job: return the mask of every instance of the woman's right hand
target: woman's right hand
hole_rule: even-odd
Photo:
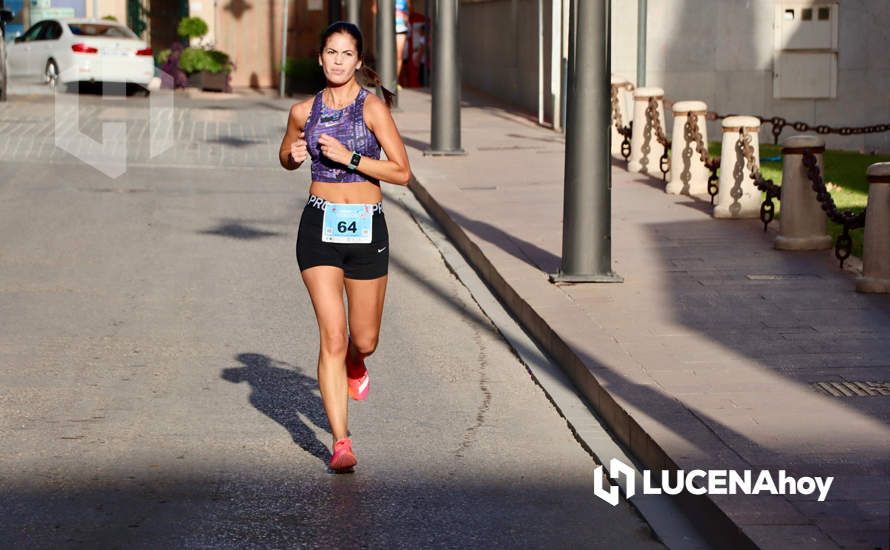
[[[292,159],[296,164],[300,164],[305,161],[308,155],[307,147],[307,143],[304,138],[306,133],[300,132],[298,138],[290,145],[290,155]]]

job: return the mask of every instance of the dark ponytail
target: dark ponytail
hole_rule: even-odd
[[[362,33],[357,26],[349,22],[341,21],[337,21],[329,26],[322,34],[320,38],[319,53],[320,56],[323,52],[329,37],[335,34],[342,33],[348,34],[354,39],[359,58],[362,62],[362,66],[359,73],[360,79],[360,85],[371,88],[378,88],[382,91],[384,100],[388,108],[391,108],[395,93],[382,86],[381,80],[378,74],[364,63],[364,54]]]
[[[367,65],[363,64],[360,70],[364,86],[372,88],[379,88],[382,92],[384,97],[383,98],[388,108],[391,108],[393,100],[395,94],[391,91],[382,86],[382,82],[378,74],[374,70],[370,69]]]

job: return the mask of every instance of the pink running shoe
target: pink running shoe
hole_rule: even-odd
[[[357,464],[357,460],[352,450],[350,438],[344,438],[339,440],[335,443],[330,464],[330,468],[337,473],[349,471]]]
[[[352,399],[360,401],[365,399],[368,395],[370,382],[368,372],[362,359],[357,365],[350,364],[347,356],[346,364],[347,368],[347,378],[349,395]]]

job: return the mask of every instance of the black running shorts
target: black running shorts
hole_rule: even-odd
[[[372,218],[372,243],[329,243],[321,240],[324,211],[310,202],[304,208],[300,221],[296,245],[297,261],[301,272],[309,268],[323,265],[337,267],[343,269],[345,277],[351,279],[375,279],[386,275],[388,271],[389,247],[388,230],[382,210],[375,212]]]

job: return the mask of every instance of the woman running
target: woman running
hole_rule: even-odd
[[[312,158],[310,197],[301,215],[296,246],[296,254],[303,281],[310,295],[319,327],[320,343],[317,375],[322,398],[333,436],[331,467],[335,472],[350,471],[357,463],[348,434],[348,397],[361,401],[368,395],[369,379],[364,361],[377,347],[387,280],[389,241],[382,205],[381,180],[400,185],[408,184],[411,173],[406,150],[389,110],[392,94],[384,90],[385,101],[370,93],[357,82],[356,73],[360,70],[369,86],[380,86],[378,75],[363,66],[363,40],[359,29],[351,23],[335,22],[321,36],[319,61],[327,81],[326,87],[312,98],[292,106],[279,154],[280,163],[287,171],[299,168],[308,157]],[[348,310],[344,310],[343,289],[347,294]],[[388,160],[380,160],[381,147]]]

